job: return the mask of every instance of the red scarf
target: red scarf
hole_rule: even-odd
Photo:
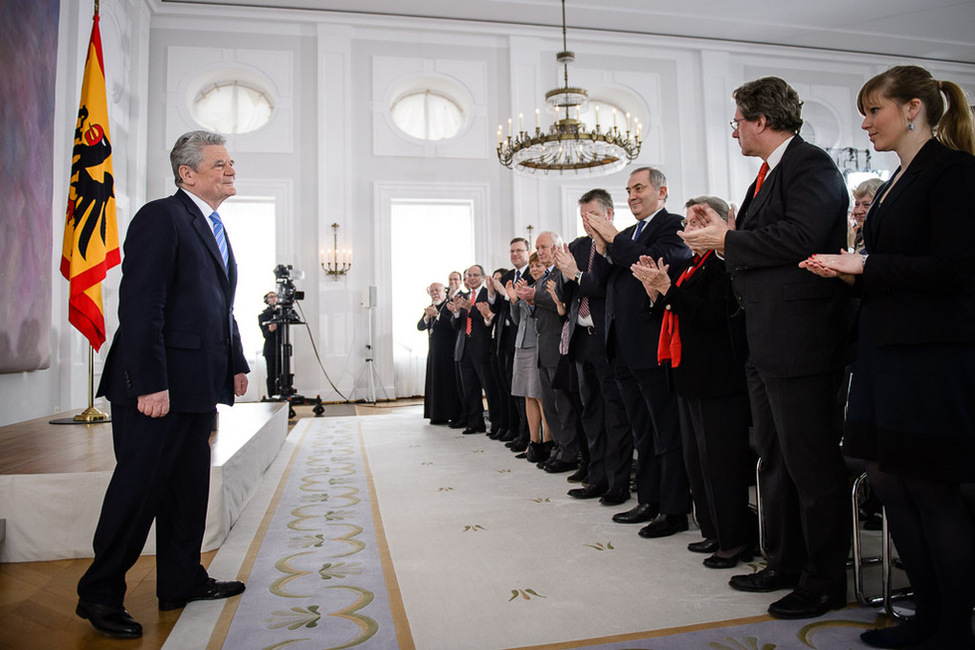
[[[670,361],[672,367],[678,367],[681,360],[681,341],[679,333],[679,317],[670,309],[665,309],[663,317],[658,348],[658,362],[662,364],[666,360]],[[675,282],[675,286],[679,287],[685,280],[689,278],[702,266],[713,250],[709,250],[702,256],[695,256],[692,264],[686,268]]]

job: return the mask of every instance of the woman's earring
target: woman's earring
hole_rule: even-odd
[[[913,122],[909,122],[908,129],[909,130],[913,131],[915,128]]]

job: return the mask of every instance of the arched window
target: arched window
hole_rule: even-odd
[[[213,131],[225,134],[238,134],[252,132],[265,125],[270,119],[274,107],[271,100],[265,91],[239,81],[227,81],[212,84],[199,92],[193,103],[193,117],[202,126]]]
[[[394,101],[390,109],[391,117],[396,126],[409,136],[419,139],[435,141],[448,139],[457,135],[465,122],[465,114],[459,103],[442,93],[428,89],[417,91],[413,91],[403,95]]]

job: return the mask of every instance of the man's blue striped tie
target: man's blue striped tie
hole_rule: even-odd
[[[229,258],[227,241],[222,222],[218,212],[214,212],[209,216],[213,223],[213,232],[225,266],[225,270],[229,270],[228,267]]]

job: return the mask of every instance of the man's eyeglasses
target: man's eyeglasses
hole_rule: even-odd
[[[740,119],[734,119],[729,123],[733,131],[737,131],[740,127],[740,123],[744,121],[745,121],[745,117]]]

